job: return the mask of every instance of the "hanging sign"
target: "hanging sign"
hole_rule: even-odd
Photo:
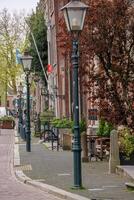
[[[95,120],[96,122],[98,113],[97,109],[89,109],[88,112],[88,119],[91,120]]]

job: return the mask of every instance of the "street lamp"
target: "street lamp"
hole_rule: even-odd
[[[61,9],[63,11],[68,31],[71,32],[72,36],[73,36],[72,49],[72,55],[73,75],[73,95],[74,113],[74,117],[73,115],[74,123],[74,140],[72,149],[73,153],[74,171],[74,187],[78,189],[82,187],[82,183],[81,166],[81,147],[79,121],[79,102],[78,83],[78,61],[79,57],[78,48],[78,34],[83,28],[86,12],[88,6],[81,2],[77,0],[72,0]]]
[[[23,69],[26,75],[26,79],[27,91],[27,96],[26,100],[27,104],[26,107],[27,105],[26,114],[26,150],[27,152],[31,152],[31,132],[30,117],[30,87],[29,78],[31,67],[31,65],[33,57],[28,54],[28,52],[25,52],[23,56],[21,58]]]

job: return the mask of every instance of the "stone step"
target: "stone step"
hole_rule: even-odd
[[[116,171],[116,173],[122,176],[124,176],[130,179],[130,181],[134,182],[134,166],[117,166]]]
[[[125,184],[127,188],[134,190],[134,183],[132,182],[126,182]]]

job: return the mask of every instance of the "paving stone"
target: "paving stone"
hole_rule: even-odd
[[[73,182],[73,156],[71,151],[52,151],[46,148],[44,144],[40,144],[36,143],[38,144],[32,145],[32,150],[30,156],[25,150],[25,146],[20,145],[20,156],[21,164],[24,165],[28,163],[32,164],[32,171],[25,171],[24,173],[29,177],[34,180],[39,179],[45,179],[44,184],[49,184],[67,191],[73,193],[83,196],[90,199],[103,200],[130,200],[134,200],[133,192],[127,190],[124,182],[128,182],[128,177],[122,177],[116,174],[109,174],[108,167],[108,162],[104,161],[94,161],[87,163],[82,163],[82,178],[83,186],[86,188],[82,190],[72,190]],[[99,190],[87,190],[93,188],[102,188]],[[69,174],[71,175],[64,175]]]
[[[62,199],[48,193],[40,190],[40,189],[24,184],[20,183],[16,178],[14,174],[13,167],[13,156],[14,150],[13,146],[14,142],[14,130],[1,130],[0,141],[0,186],[0,200],[22,200],[26,199],[31,200],[62,200]]]

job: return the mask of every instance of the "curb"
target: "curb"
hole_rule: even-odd
[[[40,189],[49,193],[57,196],[58,197],[63,198],[69,200],[91,200],[91,199],[75,194],[68,192],[64,190],[58,188],[54,186],[42,183],[37,181],[31,180],[32,181],[27,181],[26,183],[33,186],[38,187]]]
[[[19,149],[19,144],[18,146],[19,141],[18,137],[15,133],[15,138],[14,151],[14,167],[19,166],[20,166],[20,162]],[[15,132],[16,134],[16,131]]]
[[[42,190],[49,193],[50,194],[56,195],[58,197],[69,200],[92,200],[90,199],[85,197],[69,192],[66,191],[62,189],[58,188],[54,186],[39,182],[40,181],[33,180],[28,177],[24,174],[22,170],[19,170],[15,169],[15,167],[20,166],[20,162],[19,147],[19,141],[18,137],[20,137],[17,135],[17,131],[15,129],[15,136],[14,153],[14,172],[17,179],[22,182],[29,185],[33,186]]]
[[[128,189],[130,189],[134,190],[134,170],[132,175],[132,172],[130,172],[131,170],[130,171],[131,167],[129,166],[117,166],[117,174],[122,175],[120,176],[124,176],[128,178],[130,178],[128,179],[132,182],[126,182],[125,185]]]
[[[128,189],[130,189],[134,190],[134,183],[132,183],[126,182],[125,184]]]
[[[33,180],[31,179],[24,174],[22,170],[15,170],[15,175],[19,181],[20,181],[24,183],[28,183],[26,182]]]
[[[133,172],[133,176],[130,170],[132,168],[129,166],[117,166],[117,174],[121,175],[128,178],[132,181],[134,181],[134,169]]]

